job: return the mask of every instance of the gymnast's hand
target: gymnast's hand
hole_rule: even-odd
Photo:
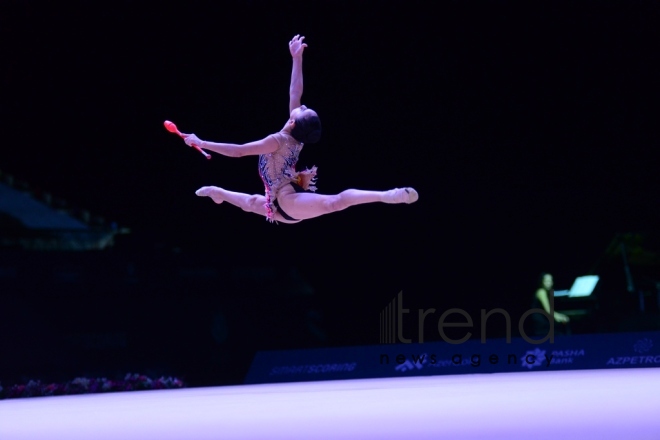
[[[303,52],[307,45],[303,41],[305,37],[303,36],[295,35],[289,43],[290,52],[293,58],[302,57]]]
[[[203,141],[200,139],[194,134],[186,134],[184,140],[186,144],[187,145],[192,147],[194,145],[201,147]]]

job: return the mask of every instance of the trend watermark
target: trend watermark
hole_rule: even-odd
[[[554,344],[554,298],[549,298],[550,314],[543,309],[533,308],[528,310],[521,315],[518,322],[518,329],[523,339],[530,344],[541,344],[547,341]],[[410,314],[410,310],[403,307],[403,291],[400,291],[397,296],[380,312],[380,344],[413,343],[411,339],[404,337],[403,332],[404,315]],[[457,308],[452,308],[443,312],[439,318],[437,326],[440,337],[446,342],[452,344],[461,344],[468,340],[472,337],[472,332],[468,331],[465,336],[459,339],[453,339],[447,336],[445,328],[457,327],[462,328],[472,328],[474,324],[471,315],[463,309]],[[528,336],[524,328],[525,320],[534,313],[544,315],[549,323],[549,333],[541,339],[533,339]],[[511,344],[511,317],[505,309],[496,308],[488,311],[481,309],[481,324],[480,328],[482,344],[486,342],[486,325],[489,318],[495,314],[504,316],[506,323],[506,342]],[[418,321],[418,342],[423,344],[425,322],[428,316],[436,312],[435,308],[428,309],[418,309],[417,317]],[[459,315],[464,318],[464,322],[445,322],[450,315]]]

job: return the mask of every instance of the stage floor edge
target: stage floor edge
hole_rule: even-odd
[[[408,437],[418,439],[446,438],[459,439],[660,439],[660,368],[622,369],[483,374],[377,379],[364,379],[126,392],[88,395],[10,399],[0,401],[0,438],[4,440],[46,439],[161,439],[390,439]]]

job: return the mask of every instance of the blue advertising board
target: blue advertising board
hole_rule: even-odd
[[[256,354],[245,380],[247,384],[396,377],[431,375],[593,369],[660,367],[660,331],[637,333],[591,334],[556,337],[553,342],[533,344],[521,338],[487,340],[484,344],[479,340],[468,340],[460,344],[452,344],[444,342],[384,344],[380,345],[285,351],[264,351]]]

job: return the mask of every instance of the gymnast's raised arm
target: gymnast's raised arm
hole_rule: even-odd
[[[303,83],[302,62],[303,52],[307,45],[303,41],[305,37],[297,35],[289,42],[289,48],[292,58],[293,63],[292,66],[291,80],[289,93],[290,97],[289,108],[289,113],[301,106],[301,98],[303,91]]]

